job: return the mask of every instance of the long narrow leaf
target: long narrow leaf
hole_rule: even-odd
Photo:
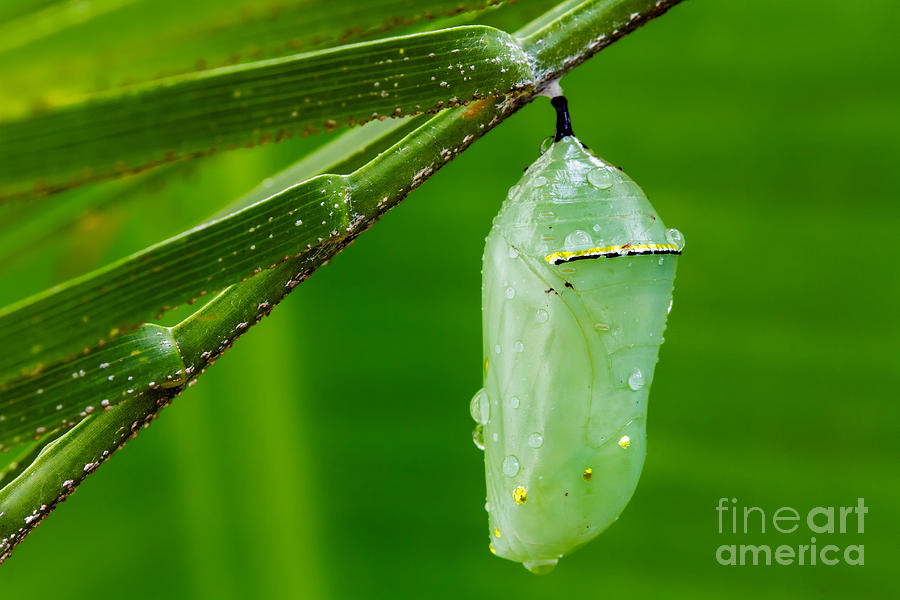
[[[360,44],[154,82],[32,118],[0,124],[0,194],[15,196],[37,191],[59,190],[77,183],[107,177],[221,149],[258,144],[299,134],[303,135],[390,116],[396,117],[429,112],[531,85],[531,70],[521,49],[508,34],[490,27],[472,26]]]
[[[0,116],[21,115],[34,106],[56,107],[103,89],[175,75],[341,45],[385,36],[388,32],[399,35],[449,27],[456,21],[471,19],[498,4],[493,0],[372,0],[362,3],[352,0],[220,0],[128,0],[128,5],[112,13],[99,11],[92,3],[88,11],[76,10],[85,3],[66,0],[53,3],[49,8],[40,3],[38,13],[52,9],[79,13],[78,28],[34,28],[27,25],[36,19],[35,11],[0,3],[0,11],[9,10],[11,19],[0,15],[0,39],[10,51],[0,53],[0,94]],[[537,4],[550,0],[521,0],[525,4]],[[100,0],[107,4],[126,0]]]

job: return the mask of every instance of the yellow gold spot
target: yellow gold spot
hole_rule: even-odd
[[[489,549],[491,553],[496,555],[496,551],[491,543],[490,545],[489,543]]]
[[[487,358],[486,357],[484,364],[484,377],[486,377],[488,370],[489,363],[489,359]]]
[[[582,472],[582,478],[586,481],[590,481],[592,478],[592,469],[593,468],[589,467]]]
[[[631,444],[630,438],[628,435],[624,435],[619,439],[618,443],[620,447],[624,448],[628,448]]]
[[[527,500],[527,493],[524,487],[518,486],[513,492],[513,498],[516,504],[520,505],[524,504]]]
[[[499,538],[502,537],[501,534],[500,530],[497,528],[496,527],[493,531],[495,537]]]

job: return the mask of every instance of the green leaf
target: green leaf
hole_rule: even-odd
[[[169,401],[172,391],[158,390],[153,393],[130,399],[111,409],[94,414],[83,420],[75,427],[43,448],[35,460],[19,471],[15,479],[0,490],[0,562],[6,559],[18,543],[35,527],[91,473],[156,416],[158,408]]]
[[[0,54],[24,46],[36,40],[88,21],[98,16],[121,8],[137,0],[94,0],[90,2],[79,3],[69,2],[55,2],[39,9],[25,12],[12,21],[0,22]]]
[[[175,387],[187,380],[191,372],[181,360],[177,345],[168,328],[147,323],[134,332],[119,337],[90,353],[67,362],[60,362],[34,376],[21,378],[3,386],[0,395],[0,451],[33,437],[38,438],[59,427],[71,427],[93,412],[103,410],[131,397],[138,397],[151,390]]]
[[[221,149],[264,143],[299,134],[307,135],[380,118],[429,112],[531,85],[531,70],[521,49],[508,34],[490,27],[472,26],[360,44],[163,80],[98,97],[94,100],[30,118],[0,124],[0,198],[59,189]]]
[[[26,202],[13,202],[0,204],[0,223],[6,230],[0,241],[0,274],[24,257],[30,257],[44,249],[79,219],[92,211],[101,209],[134,197],[141,191],[162,187],[181,165],[166,165],[155,170],[130,177],[108,182],[100,186],[88,186],[71,190],[66,198],[41,198]],[[183,163],[186,168],[191,163]]]
[[[492,0],[433,0],[411,3],[407,0],[377,0],[361,3],[354,0],[336,0],[327,3],[304,0],[220,0],[132,0],[115,12],[99,11],[93,2],[87,11],[74,10],[85,4],[67,1],[18,6],[0,6],[0,38],[9,50],[0,54],[0,77],[7,85],[0,87],[0,115],[21,115],[33,107],[54,108],[99,90],[173,75],[331,47],[385,36],[389,31],[396,35],[448,27],[484,13],[485,8],[498,4]],[[47,11],[78,13],[77,27],[35,28],[29,25]],[[100,0],[107,5],[121,0]]]

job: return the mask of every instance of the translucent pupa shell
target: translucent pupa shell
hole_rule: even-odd
[[[487,239],[483,262],[484,387],[471,402],[478,443],[484,445],[491,551],[499,556],[522,563],[533,572],[548,572],[561,558],[595,537],[619,517],[635,490],[644,460],[647,399],[671,301],[676,262],[684,242],[677,230],[667,230],[640,188],[619,169],[594,155],[573,136],[564,136],[539,157],[509,193]]]

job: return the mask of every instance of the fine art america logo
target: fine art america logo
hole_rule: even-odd
[[[722,535],[801,534],[809,535],[808,540],[798,544],[742,544],[726,543],[719,546],[716,551],[716,560],[719,564],[728,566],[751,565],[836,565],[840,563],[851,565],[864,565],[864,544],[834,544],[825,542],[842,541],[839,537],[829,534],[864,534],[864,518],[868,511],[863,498],[858,498],[855,506],[821,506],[802,511],[786,506],[767,511],[757,506],[739,506],[736,498],[720,498],[716,509],[718,520],[718,533]],[[816,535],[825,536],[818,540]]]

